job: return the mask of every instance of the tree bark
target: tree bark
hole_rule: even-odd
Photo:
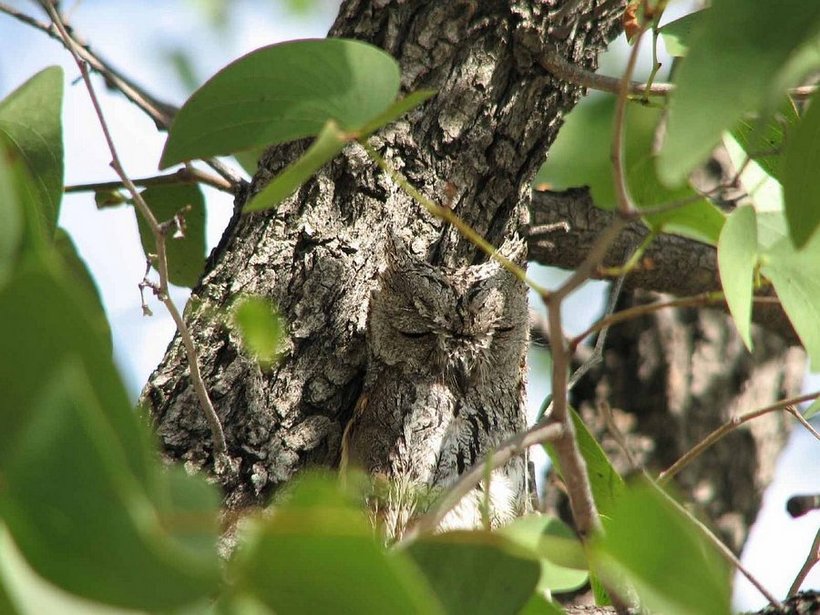
[[[195,336],[204,378],[224,427],[231,457],[240,465],[232,480],[222,477],[229,509],[263,503],[298,471],[308,466],[337,467],[343,432],[361,392],[367,357],[366,330],[369,298],[382,264],[380,246],[393,228],[408,229],[415,238],[410,249],[434,265],[455,267],[482,261],[475,247],[451,228],[431,216],[374,167],[361,149],[351,145],[275,211],[233,218],[186,310],[186,319]],[[329,34],[371,42],[391,53],[401,65],[403,92],[432,87],[438,96],[373,137],[373,146],[428,197],[451,208],[495,246],[529,228],[530,183],[560,127],[562,116],[576,104],[583,91],[546,73],[538,59],[549,48],[585,69],[594,69],[598,54],[618,31],[624,0],[584,0],[558,22],[548,17],[553,3],[533,0],[438,2],[414,0],[347,0]],[[742,354],[727,325],[702,325],[681,336],[655,322],[633,326],[610,345],[606,365],[611,371],[578,395],[591,407],[605,394],[615,408],[639,408],[643,421],[661,427],[645,433],[654,442],[672,424],[682,447],[710,424],[689,424],[725,415],[734,399],[759,379],[749,360],[717,380],[705,389],[726,388],[723,396],[705,398],[688,390],[699,385],[700,369],[717,370],[718,363],[689,364],[684,379],[673,367],[697,346],[704,353],[722,348]],[[193,392],[179,340],[176,336],[143,392],[142,401],[152,417],[166,455],[208,469],[213,461],[211,438]],[[265,373],[243,350],[225,322],[226,309],[238,294],[261,294],[275,301],[288,324],[287,348],[280,363]],[[257,189],[305,150],[305,142],[274,147],[263,157],[249,193],[237,196],[237,212]],[[712,495],[749,492],[759,485],[729,468]],[[792,376],[767,376],[774,384],[763,398],[793,390]],[[487,443],[490,422],[474,424],[476,443]],[[665,452],[661,466],[674,454],[662,437],[652,450]],[[583,240],[571,248],[574,256],[583,256],[590,245]],[[777,371],[776,358],[769,358],[770,370]]]
[[[365,334],[368,300],[381,264],[378,248],[392,228],[409,228],[415,238],[411,249],[435,265],[458,266],[480,261],[475,246],[426,212],[374,167],[359,147],[351,146],[274,212],[237,217],[211,258],[185,314],[199,349],[204,377],[225,429],[231,456],[241,461],[239,479],[224,486],[229,507],[261,503],[298,470],[307,466],[333,467],[339,462],[341,437],[361,389],[366,357]],[[540,68],[538,59],[548,45],[586,68],[593,68],[598,54],[615,33],[621,2],[583,2],[564,23],[550,23],[549,4],[537,0],[499,2],[350,1],[343,3],[330,35],[368,41],[388,51],[401,64],[403,92],[429,87],[439,92],[430,102],[379,133],[372,141],[379,151],[428,197],[446,204],[496,246],[514,235],[525,218],[531,180],[557,133],[561,117],[579,100],[581,88],[555,79]],[[174,340],[143,393],[143,403],[149,408],[166,454],[201,467],[212,462],[212,444],[192,390],[178,338]],[[275,300],[289,325],[288,347],[282,362],[265,374],[242,350],[220,316],[236,294],[261,294]],[[251,188],[255,190],[304,150],[304,142],[272,148],[263,158]],[[235,206],[240,209],[248,195],[240,195]]]

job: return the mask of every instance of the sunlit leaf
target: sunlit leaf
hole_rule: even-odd
[[[384,51],[363,42],[341,39],[318,39],[288,42],[261,48],[228,65],[193,94],[176,116],[162,155],[161,168],[186,160],[236,152],[245,149],[279,143],[318,134],[328,120],[334,120],[343,131],[358,129],[386,110],[396,98],[400,77],[398,63]]]
[[[243,207],[245,212],[259,211],[274,207],[294,192],[319,169],[341,151],[350,139],[341,131],[335,122],[328,121],[305,154],[287,167],[275,177]]]
[[[791,133],[785,151],[782,172],[785,212],[793,242],[799,248],[804,246],[820,225],[820,182],[818,182],[818,161],[820,161],[820,94],[815,93],[806,112],[800,122]]]
[[[283,323],[277,311],[270,301],[262,297],[244,297],[238,301],[233,310],[233,318],[244,345],[257,360],[264,369],[269,368],[277,360],[282,349],[282,341],[284,330]]]
[[[732,316],[741,338],[748,349],[752,349],[751,330],[751,316],[754,269],[757,262],[757,222],[754,209],[750,206],[744,206],[736,209],[728,218],[721,234],[718,246],[718,264],[722,287]]]
[[[164,185],[149,187],[140,193],[159,223],[170,223],[169,230],[165,237],[169,280],[172,284],[191,288],[197,283],[204,267],[205,257],[205,222],[206,216],[205,203],[201,191],[197,185]],[[156,246],[153,234],[148,223],[135,207],[141,242],[146,255],[156,254]],[[181,228],[174,221],[176,216]]]
[[[61,112],[63,92],[63,72],[60,67],[52,66],[38,73],[0,102],[0,131],[17,149],[24,160],[33,189],[37,215],[31,222],[40,225],[44,236],[50,238],[56,227],[62,195],[63,183],[63,150]]]
[[[770,279],[787,314],[810,358],[814,370],[820,365],[820,287],[820,233],[815,233],[806,245],[798,251],[789,238],[784,238],[774,243],[765,253],[762,259],[761,272]]]
[[[716,244],[725,217],[712,203],[701,197],[689,186],[672,189],[665,187],[656,176],[653,143],[661,113],[659,109],[630,104],[626,116],[626,138],[624,155],[628,185],[634,201],[639,208],[678,203],[683,205],[646,217],[645,222],[652,229],[686,236],[712,245]],[[595,206],[609,210],[617,206],[613,178],[611,152],[614,98],[603,97],[577,106],[567,117],[564,125],[550,151],[547,161],[538,172],[535,182],[557,190],[580,186],[589,186]]]
[[[527,549],[540,561],[541,573],[537,589],[561,592],[571,591],[580,587],[588,580],[588,566],[582,545],[574,532],[559,519],[545,515],[530,515],[519,518],[498,530],[513,542]]]
[[[674,186],[682,183],[695,166],[705,160],[719,140],[723,131],[730,128],[746,113],[766,106],[774,93],[769,90],[789,55],[810,37],[815,35],[820,24],[820,3],[801,0],[784,0],[778,3],[767,0],[717,0],[704,13],[691,38],[689,52],[683,60],[675,78],[677,88],[670,98],[668,131],[658,162],[659,175],[663,182]]]
[[[598,563],[596,569],[606,576],[610,585],[619,586],[625,580],[634,588],[645,607],[654,612],[685,615],[695,613],[730,614],[730,574],[714,547],[706,542],[694,522],[686,517],[652,487],[640,483],[629,487],[615,505],[606,533],[593,540],[593,552]]]

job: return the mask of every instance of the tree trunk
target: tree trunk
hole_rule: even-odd
[[[351,146],[274,212],[237,218],[212,256],[201,284],[195,290],[185,316],[195,334],[207,385],[225,429],[231,456],[241,459],[240,480],[225,486],[229,507],[260,503],[298,470],[310,465],[333,467],[339,463],[342,434],[360,394],[368,355],[365,340],[368,301],[382,265],[382,244],[392,229],[409,229],[414,239],[410,249],[436,266],[458,267],[479,261],[475,247],[454,230],[428,214],[371,164],[359,147]],[[557,133],[561,116],[579,100],[580,87],[558,81],[538,65],[545,47],[556,48],[570,60],[592,69],[600,51],[614,34],[621,2],[583,2],[564,23],[551,24],[545,2],[381,2],[346,1],[329,35],[364,40],[382,47],[400,61],[403,91],[432,87],[439,94],[417,111],[379,133],[373,141],[379,152],[430,198],[446,204],[495,246],[512,237],[525,219],[531,180]],[[143,394],[167,454],[205,467],[212,460],[212,446],[206,425],[199,412],[178,339],[174,340]],[[267,374],[243,353],[219,315],[240,292],[272,297],[289,323],[288,349],[281,363]],[[255,190],[304,150],[303,142],[274,148],[264,156],[253,185]],[[488,446],[491,421],[472,423],[476,457]],[[514,423],[524,424],[524,404],[520,404]],[[241,208],[247,195],[242,195],[235,204]]]
[[[223,483],[229,508],[260,504],[299,470],[308,466],[336,467],[340,461],[343,436],[363,390],[368,364],[368,303],[384,267],[384,243],[397,228],[412,238],[409,251],[438,268],[458,268],[483,261],[475,247],[450,227],[429,215],[372,164],[359,146],[351,146],[273,212],[235,217],[209,260],[205,274],[185,312],[195,338],[205,381],[225,430],[230,456],[239,462],[239,475]],[[552,76],[539,63],[548,48],[583,68],[594,69],[598,54],[618,31],[624,0],[582,0],[570,14],[552,22],[548,16],[552,3],[535,0],[428,2],[417,0],[345,1],[329,36],[354,38],[375,44],[393,55],[401,65],[403,92],[432,87],[438,95],[371,139],[374,147],[428,197],[449,207],[497,247],[529,227],[530,184],[560,126],[562,116],[577,103],[582,89]],[[177,336],[143,392],[142,402],[150,412],[167,456],[207,468],[213,462],[211,437],[191,386],[184,356]],[[275,301],[288,324],[287,349],[280,363],[265,373],[243,351],[222,317],[235,297],[243,293],[264,295]],[[305,142],[271,148],[261,160],[251,194],[305,150]],[[497,417],[468,423],[471,458],[478,458],[496,439]],[[654,371],[660,390],[690,398],[687,387],[698,382],[695,376],[681,383],[673,369]],[[610,374],[608,391],[639,391],[624,361]],[[655,329],[641,333],[660,344],[655,352],[673,356],[679,342]],[[721,403],[734,397],[747,380],[732,375],[719,381],[727,392]],[[614,353],[633,356],[638,337],[613,346],[607,364],[618,366]],[[514,416],[502,420],[504,430],[524,423],[523,401]],[[393,452],[393,468],[414,457],[398,446]],[[749,490],[752,486],[733,482],[718,487],[727,491]],[[524,370],[516,370],[507,386],[520,387]],[[436,440],[416,443],[436,454]],[[626,408],[631,404],[613,396],[611,405]],[[250,194],[240,194],[236,202],[238,212]],[[717,334],[712,346],[718,348],[727,338]],[[654,404],[644,409],[648,416],[659,407]],[[573,248],[582,256],[589,244]]]

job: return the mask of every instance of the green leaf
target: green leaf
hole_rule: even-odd
[[[57,252],[60,256],[69,278],[74,286],[82,291],[86,296],[93,314],[89,314],[90,325],[96,328],[101,338],[106,341],[106,349],[110,352],[113,348],[110,326],[105,311],[100,293],[94,280],[84,261],[77,251],[76,247],[70,235],[63,228],[56,228],[54,244]]]
[[[763,255],[761,272],[771,280],[784,309],[808,354],[814,369],[820,366],[820,291],[820,233],[816,233],[800,251],[796,250],[789,238],[784,238],[774,243]]]
[[[0,137],[0,286],[13,269],[23,237],[24,219],[22,204],[19,200],[16,185],[15,175],[16,171],[15,167],[16,151]]]
[[[330,119],[325,125],[308,150],[297,160],[286,168],[273,179],[245,205],[244,212],[260,211],[274,207],[292,194],[320,168],[342,150],[349,141],[349,137],[341,131],[336,123]]]
[[[653,612],[687,615],[694,613],[730,614],[730,576],[723,561],[712,545],[706,542],[696,525],[678,510],[653,487],[639,483],[628,488],[617,503],[605,533],[593,541],[592,547],[598,570],[607,578],[610,585],[619,586],[625,581],[632,585],[646,608]]]
[[[235,152],[233,155],[235,159],[246,173],[251,177],[255,175],[258,169],[260,159],[267,148],[263,147],[258,147]]]
[[[718,142],[723,131],[733,126],[744,114],[767,105],[773,94],[769,88],[791,53],[810,37],[815,35],[820,24],[820,3],[797,0],[774,2],[767,0],[718,0],[706,11],[692,36],[689,53],[683,60],[676,78],[676,89],[670,98],[668,132],[659,160],[659,175],[664,184],[675,185],[682,183],[693,168],[705,159]]]
[[[90,383],[81,358],[68,356],[42,379],[34,404],[22,409],[27,421],[3,456],[2,471],[5,489],[0,494],[0,512],[25,558],[40,575],[68,591],[87,598],[122,607],[156,610],[178,607],[212,593],[219,577],[215,549],[208,559],[181,551],[168,537],[164,529],[175,517],[160,520],[128,466],[126,454],[110,419],[116,413],[132,412],[127,405],[116,408],[104,408]],[[212,525],[216,512],[211,510]]]
[[[752,350],[751,330],[751,317],[754,270],[757,263],[757,222],[754,208],[750,206],[743,206],[736,209],[728,218],[721,233],[718,245],[718,265],[723,290],[731,313],[741,338],[748,349]]]
[[[628,183],[634,201],[639,208],[686,200],[692,202],[680,207],[646,217],[644,222],[654,230],[674,233],[714,245],[717,241],[724,219],[722,212],[688,186],[675,189],[667,189],[657,177],[653,147],[657,125],[661,117],[660,109],[629,104],[626,116],[627,127],[624,154]],[[534,184],[548,184],[552,190],[588,185],[595,205],[608,211],[616,206],[611,157],[612,130],[614,114],[614,97],[602,97],[579,104],[567,117],[564,125],[550,151],[548,159],[538,173]]]
[[[812,418],[820,412],[820,398],[813,401],[803,412],[803,418],[807,420]]]
[[[538,594],[533,594],[530,599],[517,615],[563,615],[565,612],[560,606],[550,601]]]
[[[42,388],[44,377],[51,373],[69,357],[80,357],[87,373],[94,374],[93,386],[96,397],[105,408],[127,408],[126,412],[112,410],[109,419],[119,445],[123,447],[130,471],[149,490],[153,488],[149,470],[152,457],[147,441],[147,433],[132,410],[120,376],[114,366],[108,344],[94,321],[96,315],[87,298],[66,275],[63,266],[49,253],[27,260],[0,291],[0,337],[5,347],[15,351],[0,353],[0,373],[5,374],[0,409],[0,465],[19,437],[18,431],[26,428],[28,417],[23,409],[32,407]]]
[[[682,57],[687,55],[691,39],[697,27],[702,20],[704,11],[700,10],[688,14],[661,27],[658,32],[662,38],[668,54],[674,57]]]
[[[785,150],[782,176],[785,212],[793,242],[799,249],[805,245],[820,224],[820,184],[817,180],[817,166],[820,159],[820,94],[815,93],[801,121],[791,133]]]
[[[501,528],[499,532],[516,544],[527,550],[541,562],[541,572],[537,589],[561,592],[571,591],[584,585],[588,579],[588,566],[583,547],[576,535],[569,527],[557,518],[544,515],[526,515]]]
[[[275,512],[269,519],[262,521],[249,532],[245,543],[233,562],[234,574],[239,590],[251,594],[274,611],[292,615],[322,613],[442,613],[441,608],[425,584],[423,578],[402,553],[389,554],[376,542],[372,528],[360,510],[349,506],[342,495],[334,495],[338,490],[325,486],[318,487],[315,479],[297,486],[294,493]],[[322,494],[331,494],[325,502]]]
[[[319,39],[288,42],[261,48],[235,61],[219,72],[194,93],[175,117],[160,163],[160,169],[186,160],[236,152],[245,149],[279,143],[318,134],[328,120],[332,119],[345,131],[356,130],[384,112],[397,96],[400,76],[398,64],[385,52],[369,44],[345,39]]]
[[[31,179],[37,215],[30,223],[39,225],[45,237],[51,237],[56,227],[63,190],[63,151],[61,113],[63,90],[63,72],[60,67],[52,66],[38,73],[0,102],[0,135],[4,135],[17,149],[22,157]]]
[[[249,297],[242,298],[236,303],[233,311],[234,321],[245,348],[257,359],[263,369],[267,369],[277,361],[281,351],[284,332],[284,327],[278,312],[270,301],[262,297]]]
[[[603,450],[589,431],[581,418],[575,410],[570,408],[579,448],[586,465],[595,503],[604,524],[623,491],[625,486],[623,479],[614,468]],[[552,446],[547,444],[544,447],[557,471],[561,472],[560,462]]]
[[[732,135],[748,156],[752,158],[766,173],[777,180],[782,181],[783,156],[787,135],[798,122],[799,118],[793,102],[787,98],[775,114],[767,118],[742,118],[732,130]]]
[[[160,224],[172,221],[179,214],[183,223],[182,237],[172,222],[165,240],[169,280],[172,284],[191,288],[196,285],[204,267],[205,257],[205,221],[206,215],[204,199],[198,185],[164,185],[149,187],[140,193]],[[146,254],[156,254],[155,240],[148,223],[135,207],[134,211],[137,218],[142,246]]]
[[[539,564],[532,559],[515,555],[516,549],[498,534],[481,531],[456,531],[419,539],[408,545],[404,550],[416,563],[443,604],[447,613],[483,614],[516,613],[527,603],[534,591],[540,574]]]

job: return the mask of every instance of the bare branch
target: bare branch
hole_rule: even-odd
[[[223,429],[206,390],[198,365],[198,359],[191,335],[179,311],[171,299],[168,288],[168,267],[165,242],[166,232],[127,175],[122,166],[101,107],[90,79],[87,64],[80,52],[81,48],[71,37],[56,10],[48,0],[44,0],[41,4],[50,16],[66,47],[70,52],[78,65],[112,157],[111,165],[130,193],[138,210],[148,223],[154,236],[157,251],[156,262],[160,280],[157,295],[171,315],[178,329],[187,353],[191,379],[199,398],[203,413],[210,427],[216,452],[220,455],[225,455],[227,448]]]
[[[815,537],[806,559],[788,592],[788,598],[794,595],[799,591],[800,587],[805,580],[811,570],[820,560],[820,528]]]
[[[173,173],[130,180],[134,185],[144,187],[163,185],[195,184],[200,183],[228,193],[233,194],[234,190],[231,184],[222,178],[208,174],[192,166],[186,166]],[[70,185],[64,187],[64,193],[72,193],[94,191],[94,192],[116,190],[125,188],[123,181],[114,181],[110,182],[100,182],[84,184]]]
[[[820,391],[811,393],[784,400],[763,408],[752,411],[732,418],[720,427],[709,434],[700,442],[688,451],[669,468],[659,474],[658,479],[659,484],[665,484],[709,447],[742,424],[756,418],[772,412],[782,410],[794,415],[798,414],[792,407],[802,402],[813,400],[820,397]],[[809,429],[820,440],[820,435],[809,425]]]

